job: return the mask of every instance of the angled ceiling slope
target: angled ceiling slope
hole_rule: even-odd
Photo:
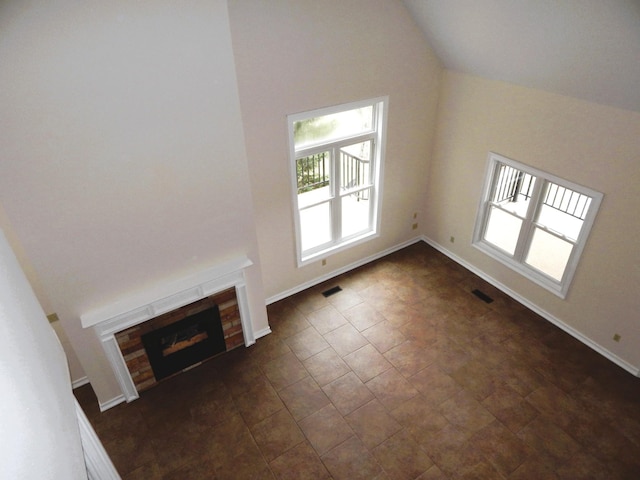
[[[448,69],[543,90],[629,110],[640,112],[640,0],[403,0],[437,54]]]

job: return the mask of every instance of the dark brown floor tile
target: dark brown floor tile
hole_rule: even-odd
[[[273,472],[278,480],[330,480],[330,475],[315,450],[307,442],[303,442],[285,453],[271,462],[270,465]]]
[[[215,468],[212,461],[205,455],[201,455],[200,457],[196,456],[190,457],[191,461],[183,465],[176,469],[163,474],[162,477],[155,477],[156,478],[162,478],[162,480],[182,480],[186,479],[193,480],[215,480],[218,478],[215,474]],[[145,472],[145,476],[137,477],[145,480],[151,480],[154,478],[150,472]]]
[[[384,407],[378,400],[374,399],[350,413],[345,418],[351,427],[366,447],[372,449],[380,444],[391,436],[403,428],[393,417],[389,415]]]
[[[541,413],[528,402],[523,397],[508,386],[502,386],[495,391],[481,402],[484,407],[490,412],[503,424],[514,433],[518,432],[527,425]]]
[[[533,450],[506,427],[496,420],[487,426],[476,432],[470,441],[476,446],[499,473],[506,477],[510,474],[533,454]]]
[[[478,448],[471,443],[467,441],[453,448],[445,449],[446,448],[433,449],[429,451],[430,457],[440,470],[445,473],[448,477],[456,479],[460,478],[464,478],[465,473],[472,472],[476,469],[481,469],[487,466],[487,461]],[[500,479],[500,474],[496,472],[489,476],[475,478],[481,478]]]
[[[342,415],[346,415],[374,398],[373,394],[357,376],[352,372],[350,372],[322,387],[324,392],[329,398],[335,407]]]
[[[354,435],[353,431],[333,405],[329,405],[300,421],[299,424],[311,444],[319,455],[322,455],[337,445]]]
[[[382,472],[380,465],[358,438],[353,436],[326,453],[321,458],[334,480],[370,480]]]
[[[558,387],[550,384],[546,384],[538,388],[525,397],[526,401],[528,402],[539,411],[555,421],[560,427],[567,427],[573,420],[582,418],[585,408],[585,406],[568,395]]]
[[[616,478],[622,478],[615,475],[603,464],[598,460],[587,453],[579,452],[557,469],[556,473],[559,478],[563,480],[610,480]]]
[[[428,469],[428,470],[415,479],[418,480],[448,480],[448,478],[437,465],[434,465]]]
[[[329,305],[327,298],[322,295],[322,289],[316,288],[310,288],[291,297],[291,301],[296,308],[302,312],[305,316],[311,313]]]
[[[501,379],[503,383],[524,397],[547,383],[541,375],[533,368],[528,367],[522,362],[515,359],[511,359],[493,367],[494,374]]]
[[[563,430],[554,423],[552,419],[544,415],[540,415],[520,431],[517,435],[521,440],[537,451],[539,457],[544,459],[546,464],[556,468],[566,462],[580,450],[580,445]]]
[[[385,353],[392,348],[404,342],[406,338],[400,331],[390,325],[392,324],[385,320],[368,328],[362,332],[363,336],[381,353]]]
[[[305,440],[305,438],[302,432],[291,415],[286,409],[282,409],[271,416],[254,425],[250,429],[257,444],[267,461],[272,461],[291,448]]]
[[[303,365],[294,353],[290,352],[266,363],[261,367],[266,376],[276,390],[280,390],[300,380],[309,374]]]
[[[384,406],[388,410],[392,410],[400,406],[420,393],[394,368],[390,368],[367,382],[366,385],[369,389]]]
[[[502,379],[495,376],[492,367],[483,363],[474,361],[467,363],[463,366],[450,374],[453,379],[459,384],[477,400],[480,402],[500,388],[504,386]]]
[[[333,349],[329,347],[310,357],[302,362],[309,372],[321,387],[340,377],[349,372],[351,370],[344,361]]]
[[[345,356],[344,360],[352,370],[359,377],[361,381],[366,382],[383,372],[394,367],[370,344],[367,344],[357,350]]]
[[[438,409],[443,416],[451,423],[461,429],[470,433],[474,433],[493,422],[495,418],[491,413],[466,391],[462,390],[446,401],[439,405]]]
[[[303,361],[329,347],[329,345],[319,333],[313,328],[308,328],[286,339],[286,342],[298,358]]]
[[[427,471],[433,464],[432,460],[428,456],[405,430],[401,430],[377,447],[373,449],[373,453],[378,461],[390,477],[396,479],[414,479]]]
[[[331,345],[338,355],[344,357],[364,346],[368,344],[368,342],[351,324],[347,323],[324,335],[325,340]]]
[[[401,374],[407,378],[428,366],[433,362],[434,355],[433,351],[430,351],[420,344],[416,342],[408,340],[384,353],[385,358],[398,369]]]
[[[316,311],[307,314],[307,319],[316,329],[321,335],[323,335],[339,327],[348,323],[345,317],[333,306],[330,304]]]
[[[316,412],[331,402],[313,378],[309,377],[305,378],[287,387],[279,392],[280,397],[295,420],[300,420]]]
[[[341,312],[347,319],[357,330],[361,332],[381,322],[385,321],[385,317],[376,310],[366,303],[360,303]]]
[[[413,342],[418,343],[424,346],[431,345],[437,341],[444,334],[436,328],[423,317],[419,317],[410,320],[407,322],[399,326],[398,329],[407,339]]]
[[[423,318],[423,314],[420,310],[421,306],[411,306],[398,301],[391,295],[388,301],[377,302],[372,304],[376,310],[380,312],[386,319],[392,327],[397,328],[414,319]],[[376,286],[376,288],[380,289],[387,294],[386,289],[382,286]]]
[[[290,348],[283,340],[284,337],[279,334],[281,333],[278,329],[278,334],[265,336],[263,340],[252,345],[249,350],[252,356],[259,364],[263,364],[274,359],[291,352]],[[289,336],[298,332],[291,332]],[[279,328],[272,325],[272,328]]]
[[[423,369],[411,376],[408,380],[422,395],[430,405],[437,406],[463,389],[449,374],[443,372],[438,365],[432,365]]]
[[[421,444],[425,442],[432,436],[447,426],[449,422],[437,410],[423,400],[422,395],[417,395],[392,411],[391,415],[403,426],[405,430],[411,434],[415,440]]]
[[[559,480],[560,477],[556,474],[553,467],[535,459],[525,461],[509,476],[509,480],[530,480],[534,479],[539,480]]]
[[[339,311],[344,314],[345,311],[357,305],[362,304],[363,300],[357,291],[346,287],[339,292],[328,297],[327,298],[329,303],[335,307]]]
[[[163,480],[165,475],[156,461],[152,461],[137,468],[131,471],[126,473],[121,470],[118,472],[121,476],[122,480]],[[167,477],[171,478],[170,472]],[[185,478],[184,476],[179,478]]]
[[[235,399],[238,410],[248,425],[252,425],[268,417],[280,409],[284,408],[283,404],[275,390],[265,377],[261,377],[255,385],[246,392],[239,395]]]

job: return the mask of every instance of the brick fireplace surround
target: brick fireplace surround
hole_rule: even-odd
[[[161,282],[135,294],[81,315],[82,328],[93,328],[103,347],[123,394],[99,405],[103,411],[125,401],[129,402],[138,398],[140,392],[155,385],[156,381],[141,343],[140,336],[148,331],[177,321],[185,317],[185,310],[203,304],[217,304],[220,312],[227,351],[242,345],[249,346],[255,343],[255,336],[250,318],[244,271],[253,264],[246,256],[201,271],[187,277]],[[268,328],[257,333],[258,338],[271,332]]]
[[[226,352],[244,344],[243,333],[235,288],[231,288],[224,291],[167,313],[115,334],[115,336],[137,391],[140,393],[158,383],[151,366],[150,361],[142,341],[142,335],[177,322],[193,314],[215,305],[219,308],[226,349]]]

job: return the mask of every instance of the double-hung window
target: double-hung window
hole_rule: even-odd
[[[293,198],[296,232],[298,265],[303,265],[327,255],[375,236],[378,232],[385,128],[387,98],[372,99],[288,116]]]
[[[476,221],[473,244],[486,253],[561,297],[565,297],[601,201],[603,194],[490,152],[483,194]]]

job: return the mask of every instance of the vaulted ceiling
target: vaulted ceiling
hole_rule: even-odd
[[[640,112],[640,0],[403,0],[444,65],[450,69],[495,80],[499,80],[621,108]]]

